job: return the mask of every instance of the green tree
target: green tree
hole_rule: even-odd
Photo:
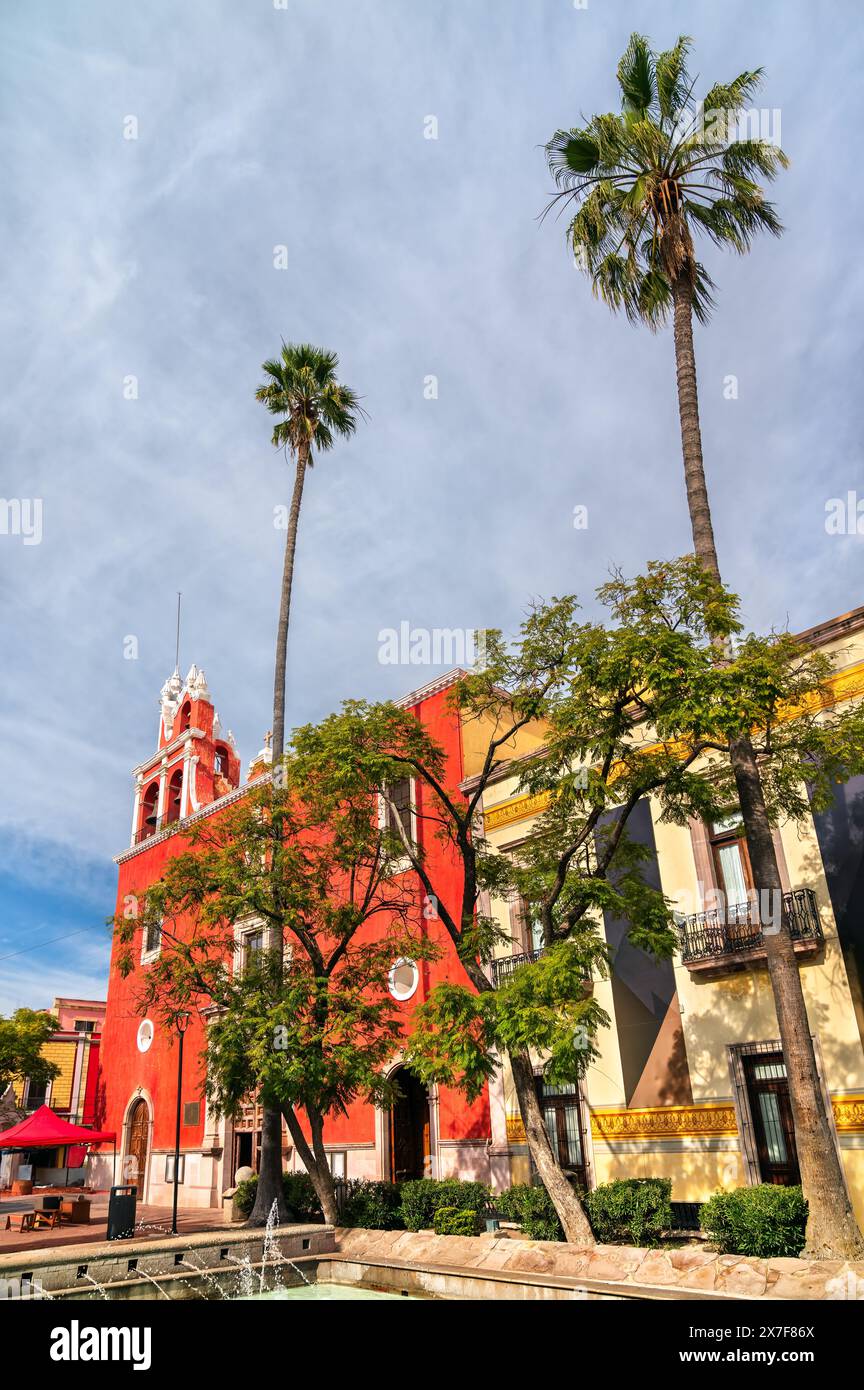
[[[675,945],[663,899],[645,885],[636,870],[640,851],[626,841],[626,820],[640,797],[667,783],[670,796],[684,795],[691,761],[664,751],[636,760],[627,751],[633,722],[628,711],[643,688],[637,670],[620,655],[627,634],[577,620],[575,600],[562,598],[532,611],[512,648],[495,632],[487,633],[487,666],[458,680],[451,696],[454,714],[484,731],[480,769],[466,794],[450,784],[445,752],[413,714],[392,704],[352,702],[320,724],[296,731],[292,753],[304,777],[337,776],[351,801],[374,797],[384,802],[394,846],[419,879],[432,935],[454,947],[469,982],[441,984],[422,1013],[429,1023],[411,1042],[412,1065],[425,1080],[460,1085],[473,1097],[497,1068],[499,1053],[507,1052],[531,1152],[569,1240],[591,1242],[590,1226],[579,1201],[555,1159],[535,1092],[532,1049],[542,1051],[549,1075],[560,1075],[562,1066],[581,1073],[593,1054],[592,1039],[606,1018],[585,982],[593,968],[602,974],[608,967],[605,944],[589,913],[606,907],[629,914],[632,939],[645,949],[668,955]],[[490,850],[478,828],[478,812],[491,779],[512,756],[519,733],[569,703],[573,718],[581,717],[580,739],[558,737],[554,776],[558,819],[544,839],[551,869],[562,874],[569,893],[554,900],[560,914],[566,900],[571,913],[559,942],[547,917],[548,954],[501,989],[494,990],[487,963],[497,941],[505,936],[487,909],[488,895],[514,889],[523,867]],[[410,834],[394,800],[394,787],[413,777],[417,835]],[[529,764],[535,787],[555,759],[549,751]],[[583,764],[590,750],[600,769],[585,781]],[[576,876],[581,884],[581,911],[569,898]],[[590,852],[594,860],[590,874],[580,874],[578,866]],[[605,828],[603,818],[614,805],[618,823]],[[608,876],[613,860],[620,875],[614,886]]]
[[[295,733],[294,755],[305,779],[329,768],[351,802],[375,794],[389,806],[396,845],[419,878],[436,936],[452,944],[468,978],[440,984],[417,1011],[408,1056],[423,1080],[456,1085],[475,1097],[507,1056],[532,1157],[570,1241],[591,1243],[590,1224],[551,1148],[533,1082],[537,1061],[551,1081],[575,1081],[595,1057],[596,1031],[609,1022],[587,983],[592,974],[603,976],[611,964],[599,922],[604,910],[627,919],[633,944],[658,956],[671,955],[676,942],[669,903],[646,883],[640,870],[646,851],[627,837],[627,819],[643,797],[654,795],[665,818],[684,824],[691,815],[716,816],[728,795],[731,771],[723,756],[745,710],[771,754],[770,804],[773,816],[810,814],[801,777],[816,777],[816,796],[827,796],[833,778],[864,764],[864,713],[807,714],[783,721],[779,710],[806,704],[821,688],[830,665],[787,637],[742,640],[734,664],[717,666],[710,635],[738,631],[737,602],[691,558],[652,568],[630,585],[620,578],[600,592],[611,613],[607,624],[577,622],[573,600],[557,600],[532,612],[513,646],[487,633],[488,666],[459,680],[452,691],[453,711],[485,735],[479,770],[462,790],[449,784],[445,752],[411,713],[391,704],[348,703],[341,713]],[[513,758],[517,732],[541,719],[547,730],[546,748],[512,764],[522,791],[549,794],[548,807],[530,830],[517,859],[493,852],[479,831],[479,813],[489,781]],[[544,953],[495,987],[487,964],[502,932],[487,909],[488,896],[519,892],[537,906],[543,926]],[[425,832],[409,834],[390,791],[407,774],[415,779],[416,820]]]
[[[699,234],[717,246],[745,254],[760,230],[780,235],[781,224],[759,181],[771,181],[788,162],[781,150],[762,138],[739,138],[740,129],[753,118],[746,110],[761,82],[762,70],[745,71],[729,83],[715,84],[695,110],[689,106],[695,86],[686,69],[691,40],[681,36],[673,49],[656,54],[646,38],[634,33],[617,69],[622,111],[595,116],[586,126],[556,133],[547,146],[548,162],[559,188],[551,204],[574,208],[567,238],[595,293],[614,311],[623,309],[630,321],[657,328],[673,318],[680,425],[685,477],[695,553],[709,575],[720,578],[704,468],[692,324],[693,313],[704,322],[711,310],[713,284],[695,252]],[[787,1073],[802,1183],[809,1203],[807,1250],[812,1256],[856,1256],[864,1253],[864,1244],[853,1214],[823,1097],[788,917],[784,911],[782,930],[766,939],[767,960]],[[775,894],[781,887],[768,809],[752,739],[743,724],[728,745],[756,888]]]
[[[162,922],[162,951],[145,972],[137,999],[142,1012],[156,1012],[169,1026],[183,1010],[202,1009],[207,1024],[205,1060],[208,1096],[216,1111],[234,1115],[248,1096],[263,1095],[286,1125],[314,1186],[326,1220],[337,1222],[334,1186],[323,1141],[324,1118],[342,1112],[357,1097],[387,1107],[398,1093],[383,1072],[401,1037],[398,1010],[388,988],[388,971],[398,957],[427,958],[434,950],[419,931],[420,907],[416,893],[396,874],[384,833],[369,814],[368,803],[352,805],[329,788],[326,777],[299,779],[295,763],[286,760],[283,787],[262,784],[218,816],[197,821],[188,831],[188,847],[170,862],[137,916],[115,918],[121,972],[134,969],[136,935],[149,921]]]
[[[273,446],[284,450],[295,462],[295,479],[287,526],[276,647],[272,726],[275,771],[278,775],[284,748],[286,689],[287,640],[299,518],[307,469],[312,467],[315,453],[330,451],[337,438],[348,438],[355,432],[361,409],[356,393],[337,379],[338,357],[335,353],[306,344],[283,344],[280,356],[262,364],[267,379],[257,388],[256,397],[277,420],[272,437]],[[277,1108],[268,1104],[264,1096],[259,1184],[249,1224],[263,1224],[275,1200],[281,1216],[285,1213],[281,1173],[281,1122]]]
[[[29,1079],[38,1085],[46,1085],[59,1074],[59,1068],[42,1055],[43,1048],[56,1030],[57,1020],[48,1013],[20,1007],[8,1017],[0,1017],[0,1097],[4,1094],[11,1084]]]

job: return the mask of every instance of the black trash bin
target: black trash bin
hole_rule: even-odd
[[[133,1237],[135,1233],[137,1186],[128,1184],[127,1186],[115,1186],[110,1189],[107,1230],[108,1241]]]

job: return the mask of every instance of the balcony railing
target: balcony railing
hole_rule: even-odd
[[[502,981],[510,977],[520,966],[535,962],[542,954],[542,948],[539,950],[520,953],[505,957],[494,959],[489,962],[491,969],[493,987],[498,988]]]
[[[132,843],[136,845],[150,839],[164,831],[177,828],[181,823],[179,816],[171,819],[166,815],[150,826],[145,824],[135,832]]]
[[[152,825],[144,825],[135,832],[133,839],[133,844],[138,844],[158,834],[160,830],[164,828],[163,823],[156,823]]]
[[[749,901],[738,905],[727,905],[725,909],[693,914],[678,923],[682,961],[692,969],[764,955],[765,942],[756,901]],[[815,894],[811,888],[798,888],[783,895],[784,910],[788,917],[792,941],[799,953],[813,954],[823,945],[823,934]]]

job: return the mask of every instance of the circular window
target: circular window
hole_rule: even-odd
[[[398,1001],[403,1002],[411,998],[415,993],[419,983],[419,972],[415,963],[411,960],[404,958],[399,958],[394,963],[388,975],[388,985],[391,995]]]
[[[154,1035],[154,1026],[149,1019],[144,1019],[140,1025],[137,1034],[137,1044],[138,1050],[142,1053],[146,1053],[149,1049],[152,1043]]]

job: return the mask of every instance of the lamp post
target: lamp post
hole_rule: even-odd
[[[180,1137],[181,1115],[183,1050],[185,1033],[191,1016],[188,1012],[182,1012],[176,1017],[175,1024],[179,1039],[178,1062],[176,1120],[173,1183],[173,1201],[171,1234],[177,1235],[178,1188],[180,1155]]]

